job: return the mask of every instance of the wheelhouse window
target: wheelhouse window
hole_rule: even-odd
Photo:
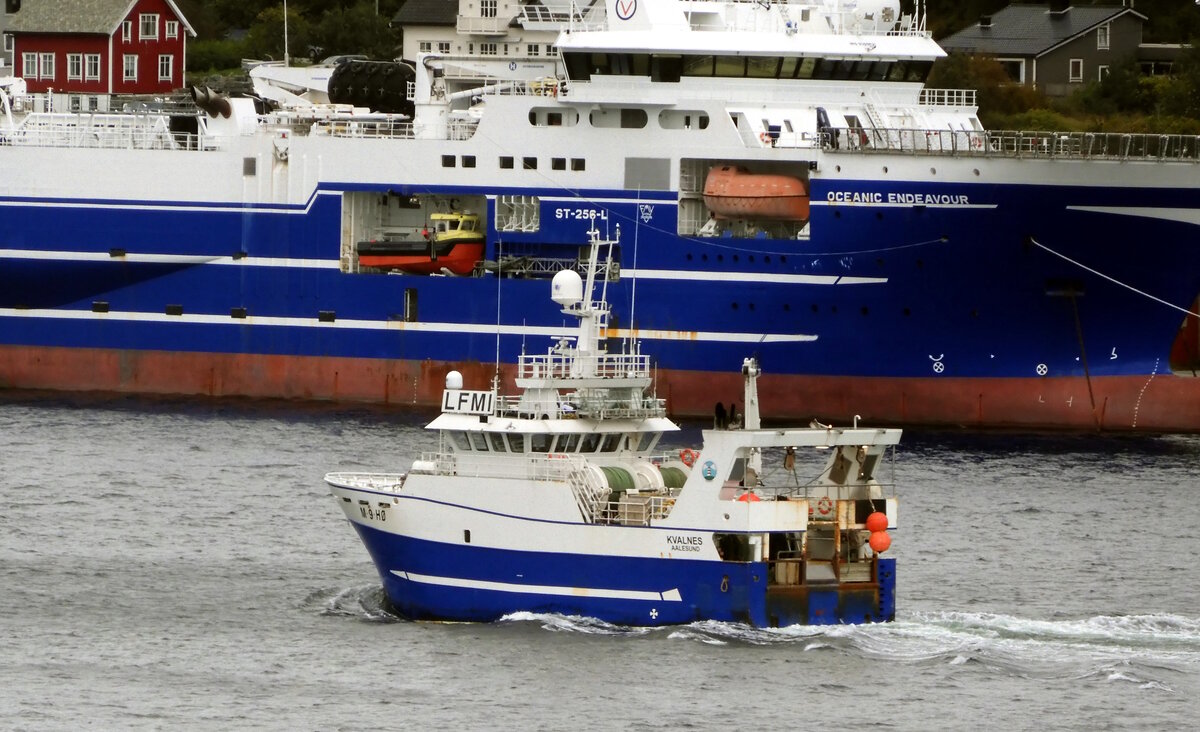
[[[125,54],[123,57],[123,80],[136,82],[138,77],[137,73],[138,57],[136,54]]]
[[[1082,82],[1083,78],[1083,59],[1074,58],[1069,60],[1069,82]]]
[[[156,14],[139,14],[139,40],[158,40],[158,22],[159,16]]]
[[[567,52],[564,58],[570,78],[577,81],[588,80],[594,75],[651,76],[654,81],[678,81],[683,77],[720,78],[857,80],[908,82],[924,82],[932,66],[932,61],[871,60],[828,57],[791,57],[731,55],[688,55],[684,56],[582,52]]]

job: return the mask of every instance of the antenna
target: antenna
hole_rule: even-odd
[[[283,0],[283,14],[284,36],[284,65],[286,68],[289,64],[288,45],[288,23],[287,0]]]

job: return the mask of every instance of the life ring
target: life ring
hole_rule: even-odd
[[[763,131],[765,132],[760,133],[760,140],[764,146],[770,146],[771,142],[771,138],[769,132]]]
[[[977,135],[972,136],[972,146],[977,150],[981,150],[983,147],[983,141],[981,137]]]
[[[679,454],[680,460],[689,468],[693,466],[699,454],[696,450],[686,448],[681,450]]]
[[[817,503],[817,512],[822,516],[829,516],[833,509],[832,500],[827,496],[822,496]]]

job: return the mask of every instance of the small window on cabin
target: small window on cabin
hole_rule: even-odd
[[[571,171],[585,171],[585,159],[577,158],[571,158]]]
[[[779,78],[794,78],[799,59],[795,57],[789,57],[781,59],[781,64],[779,72]]]
[[[625,435],[618,433],[609,434],[604,437],[601,449],[602,452],[614,452],[618,451],[623,437]]]
[[[461,162],[463,168],[476,168],[476,157],[473,155],[463,155]]]
[[[563,117],[561,112],[549,112],[546,116],[546,122],[547,126],[562,126],[563,122]]]
[[[499,452],[505,452],[506,450],[505,442],[502,434],[493,432],[487,434],[491,444],[492,451]]]
[[[509,451],[515,453],[524,453],[525,438],[523,434],[515,433],[511,433],[506,435],[509,447]]]
[[[529,156],[522,158],[523,168],[525,170],[536,170],[538,166],[537,159],[536,157]]]
[[[701,56],[688,56],[683,61],[683,67],[682,74],[685,76],[698,77],[711,77],[713,74],[713,57],[708,55]]]
[[[715,70],[714,75],[718,77],[731,78],[740,78],[745,76],[746,59],[742,57],[732,56],[718,56],[715,60]]]
[[[566,158],[552,158],[552,170],[566,170]]]
[[[553,435],[544,433],[533,433],[530,439],[531,451],[535,453],[546,453],[550,452],[553,441]]]
[[[446,436],[451,446],[456,450],[469,450],[470,448],[469,438],[465,432],[454,431],[456,432],[447,432]]]
[[[677,82],[680,80],[683,66],[683,61],[681,56],[655,56],[651,61],[650,77],[652,81],[663,82]]]
[[[514,169],[514,158],[511,156],[501,156],[499,159],[499,165],[501,169]]]
[[[556,452],[565,453],[573,453],[577,451],[580,440],[578,434],[566,434],[559,436]]]
[[[837,62],[833,77],[836,80],[847,80],[851,78],[856,62],[852,60],[841,60]]]
[[[872,60],[862,60],[855,62],[851,76],[852,80],[866,80],[869,76],[874,63]]]
[[[484,434],[477,432],[468,433],[470,440],[472,449],[476,451],[489,451],[488,445]]]
[[[812,77],[813,79],[826,80],[834,78],[838,61],[826,58],[822,58],[817,61]]]
[[[596,451],[600,444],[601,436],[593,433],[594,434],[587,434],[582,437],[580,452],[587,453],[592,453]]]
[[[750,57],[747,61],[747,76],[753,78],[776,78],[780,66],[778,58],[764,57]]]
[[[813,78],[817,65],[817,59],[809,57],[800,59],[798,64],[794,78],[801,79],[809,79]]]
[[[622,108],[621,112],[620,127],[628,129],[638,129],[645,128],[648,122],[648,114],[644,109],[636,108]]]
[[[908,62],[902,61],[898,61],[891,64],[890,68],[888,70],[886,80],[889,81],[903,81],[907,74]]]

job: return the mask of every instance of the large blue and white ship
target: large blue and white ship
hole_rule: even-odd
[[[254,99],[197,94],[193,112],[84,113],[47,109],[47,100],[9,92],[0,103],[0,384],[11,387],[338,399],[433,405],[441,398],[432,375],[455,369],[469,378],[515,378],[521,346],[556,331],[562,319],[539,306],[544,277],[578,259],[588,229],[622,230],[607,336],[638,339],[657,365],[656,384],[672,415],[706,415],[740,389],[737,365],[752,352],[769,374],[760,383],[768,418],[864,418],[895,423],[1137,430],[1200,430],[1195,318],[1185,315],[1200,292],[1200,157],[1197,137],[988,131],[980,125],[973,91],[925,88],[925,75],[943,53],[925,30],[922,13],[903,12],[898,0],[751,2],[624,0],[589,2],[514,2],[461,4],[457,33],[472,40],[469,54],[435,44],[408,64],[352,62],[328,77],[329,98],[282,73]],[[552,56],[514,40],[533,30],[555,33]]]
[[[890,621],[895,615],[896,560],[882,557],[890,546],[898,505],[883,464],[900,430],[821,426],[761,429],[756,386],[760,368],[752,358],[743,362],[745,421],[704,431],[702,448],[666,455],[659,446],[663,434],[678,429],[666,416],[664,401],[651,393],[652,364],[633,341],[611,354],[604,347],[610,313],[604,297],[610,247],[593,229],[583,277],[569,268],[538,284],[579,324],[544,352],[519,356],[516,396],[502,396],[495,390],[466,390],[460,372],[446,375],[441,414],[427,428],[439,432],[438,448],[418,458],[407,473],[332,473],[326,476],[332,494],[368,549],[393,608],[414,619],[492,621],[517,612],[542,612],[591,617],[623,625],[662,625],[704,620],[744,622],[761,627]]]

